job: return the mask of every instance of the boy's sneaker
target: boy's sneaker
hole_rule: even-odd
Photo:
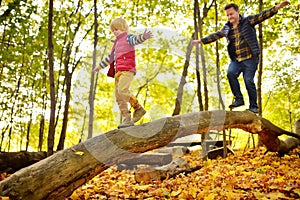
[[[118,129],[127,127],[132,126],[134,126],[134,124],[130,117],[128,118],[124,118],[123,122],[118,126]]]
[[[144,116],[146,112],[144,108],[141,106],[140,107],[135,110],[134,109],[133,117],[133,121],[134,123],[138,121]]]

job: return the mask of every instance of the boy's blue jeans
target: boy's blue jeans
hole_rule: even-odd
[[[257,101],[257,92],[254,80],[254,78],[257,68],[259,59],[260,58],[256,57],[240,62],[236,61],[232,61],[229,66],[227,74],[227,76],[230,86],[232,92],[236,99],[243,99],[243,96],[240,89],[240,85],[238,79],[239,75],[243,72],[243,77],[246,88],[248,93],[250,105],[249,108],[258,108]]]

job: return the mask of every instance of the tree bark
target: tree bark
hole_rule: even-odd
[[[191,41],[190,41],[188,45],[187,50],[186,57],[181,78],[177,91],[176,101],[175,102],[175,107],[172,116],[178,115],[180,114],[182,101],[183,91],[184,86],[186,83],[186,79],[188,71],[192,49]],[[193,33],[191,40],[192,40],[194,36],[194,34]]]
[[[93,136],[93,130],[94,112],[94,102],[96,85],[94,80],[95,78],[94,74],[91,69],[91,79],[89,97],[89,112],[88,131],[88,138],[92,138]],[[98,30],[97,9],[97,0],[94,0],[94,42],[93,57],[93,61],[92,68],[93,70],[96,66],[96,60],[97,56],[96,53],[98,38],[98,33],[97,35]],[[97,81],[96,82],[97,84]]]
[[[144,182],[144,183],[148,183],[153,180],[155,181],[173,177],[178,174],[182,172],[187,172],[192,169],[186,161],[182,158],[179,158],[172,161],[172,162],[167,165],[153,167],[155,166],[142,166],[138,168],[135,172],[135,181],[139,183]],[[198,165],[196,169],[200,169],[202,167]]]
[[[258,31],[259,29],[259,33],[258,35],[259,39],[260,53],[259,60],[258,71],[257,88],[257,98],[259,110],[259,115],[262,116],[262,90],[261,85],[262,87],[262,82],[263,64],[263,36],[262,23],[261,23],[257,26],[259,26]],[[260,14],[263,10],[263,0],[259,0],[259,12]],[[260,146],[260,143],[259,144]]]
[[[50,0],[49,3],[48,25],[48,49],[49,69],[50,91],[51,107],[50,112],[50,116],[48,132],[48,149],[47,153],[49,156],[53,154],[53,150],[55,133],[55,125],[54,127],[55,119],[55,115],[56,105],[55,92],[54,73],[54,55],[53,38],[53,34],[52,36],[53,30],[52,31],[53,25],[53,0]]]
[[[45,152],[29,152],[24,151],[20,152],[1,152],[0,155],[0,171],[2,172],[13,173],[23,168],[33,164],[47,157],[47,153]]]
[[[300,135],[286,131],[274,125],[266,119],[260,117],[249,111],[206,111],[174,116],[135,126],[122,129],[116,129],[100,135],[85,141],[72,147],[59,152],[41,161],[19,171],[4,180],[0,182],[0,196],[8,196],[12,199],[32,200],[45,199],[63,199],[71,195],[74,190],[99,173],[111,166],[150,150],[165,146],[176,139],[185,136],[197,133],[207,132],[210,130],[216,130],[220,131],[230,128],[238,128],[254,134],[258,134],[262,141],[269,151],[276,151],[282,153],[287,152],[292,149],[288,142],[280,140],[278,136],[285,134],[294,137],[299,141]]]

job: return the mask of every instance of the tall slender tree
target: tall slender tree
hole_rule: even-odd
[[[196,69],[197,87],[197,94],[199,106],[199,110],[201,111],[205,110],[204,109],[202,98],[201,83],[201,81],[199,69],[199,47],[197,44],[196,49]],[[199,32],[202,28],[198,27],[203,25],[202,24],[198,22],[200,14],[200,11],[199,4],[198,0],[195,0],[194,3],[194,28],[197,35],[197,37],[195,34],[195,38],[198,38]],[[202,53],[204,53],[202,48],[201,54]],[[201,56],[202,59],[205,56]],[[201,39],[201,35],[200,33],[200,37]],[[201,16],[200,19],[202,19]]]
[[[96,89],[94,78],[94,74],[95,73],[91,72],[91,79],[89,97],[89,105],[90,109],[89,116],[88,135],[88,138],[91,138],[93,135],[93,128],[94,110],[94,103],[95,91],[94,86]],[[94,41],[93,56],[93,60],[92,69],[96,67],[96,51],[98,39],[98,35],[97,33],[98,29],[97,14],[97,0],[94,0]]]
[[[258,68],[258,72],[257,89],[258,106],[259,108],[259,115],[262,116],[262,88],[261,90],[262,82],[263,64],[263,38],[262,23],[260,23],[258,28],[259,32],[258,39],[259,37],[260,55],[260,56]],[[263,0],[259,0],[259,12],[262,12],[263,10]]]
[[[220,63],[219,46],[219,42],[217,39],[216,43],[216,47],[215,51],[216,55],[216,72],[217,84],[217,88],[219,100],[219,107],[221,104],[221,109],[225,110],[225,105],[222,96],[220,81]],[[216,3],[214,4],[215,10],[215,31],[217,32],[219,28],[218,25],[218,6],[217,1],[213,1]]]
[[[49,5],[48,24],[48,50],[49,70],[50,90],[51,105],[50,116],[49,126],[48,133],[48,148],[47,155],[49,156],[53,154],[54,139],[55,133],[55,125],[54,127],[55,119],[55,112],[56,102],[55,93],[54,74],[54,58],[53,39],[53,29],[52,31],[53,25],[53,0],[49,0]]]
[[[260,55],[259,59],[258,72],[257,89],[257,96],[259,111],[259,115],[262,116],[262,88],[261,90],[262,85],[262,81],[263,65],[263,38],[262,23],[260,23],[258,28],[259,32],[258,34],[260,50]],[[259,12],[262,12],[263,8],[263,0],[259,0]],[[258,141],[258,145],[261,146],[262,144],[262,143],[259,138]],[[251,135],[253,142],[254,144],[254,139],[253,135]]]
[[[179,115],[181,110],[182,99],[183,95],[183,90],[185,83],[186,85],[186,80],[188,69],[190,62],[190,58],[192,50],[192,46],[191,43],[189,43],[187,49],[186,57],[182,73],[181,77],[177,91],[176,101],[175,102],[175,107],[172,116]],[[195,34],[194,33],[191,39],[191,40],[193,39]]]
[[[84,17],[80,14],[79,14],[82,7],[81,5],[82,5],[81,1],[79,1],[73,14],[76,17],[77,23],[74,29],[74,30],[70,27],[67,28],[70,29],[72,33],[71,40],[68,40],[68,42],[66,46],[65,57],[64,65],[65,79],[66,89],[64,92],[65,97],[64,106],[63,121],[62,126],[59,143],[57,149],[58,150],[63,150],[64,148],[65,138],[66,136],[68,123],[71,97],[72,78],[75,70],[79,64],[82,58],[82,56],[80,56],[76,61],[76,53],[78,53],[80,42],[78,44],[74,51],[74,58],[75,56],[73,63],[72,60],[71,55],[73,51],[72,51],[74,44],[75,39],[84,20],[88,17],[92,10],[85,15]],[[83,37],[83,40],[87,35],[92,29],[91,28],[86,31],[86,33]],[[69,19],[72,19],[71,15]],[[66,24],[70,24],[72,23],[68,23]]]

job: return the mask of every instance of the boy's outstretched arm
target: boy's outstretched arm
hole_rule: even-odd
[[[148,39],[152,38],[153,36],[152,32],[151,31],[147,31],[147,29],[146,29],[143,34],[136,35],[132,34],[129,34],[127,40],[130,45],[133,46],[137,45],[142,43]]]
[[[151,31],[147,31],[147,30],[146,28],[143,34],[143,38],[147,40],[148,39],[152,38],[153,36],[153,35]]]
[[[92,70],[95,74],[96,73],[100,71],[100,69],[102,69],[108,66],[110,61],[110,55],[107,55],[99,64],[99,65]]]

